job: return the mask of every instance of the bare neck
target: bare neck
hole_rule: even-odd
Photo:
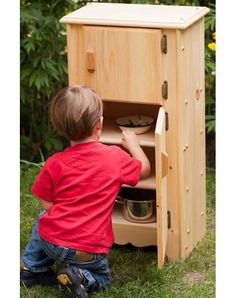
[[[71,146],[78,145],[76,144],[86,143],[94,141],[98,141],[97,138],[89,137],[82,139],[78,141],[70,141]]]
[[[72,141],[71,139],[70,143],[72,147],[73,146],[77,144],[85,143],[89,142],[98,141],[100,136],[98,132],[95,130],[94,130],[91,136],[89,136],[85,138],[81,139],[77,141]]]

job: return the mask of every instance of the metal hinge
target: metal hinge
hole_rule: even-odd
[[[169,82],[165,81],[164,82],[162,85],[162,97],[167,100],[168,98],[168,83]]]
[[[167,222],[168,224],[167,225],[169,230],[171,227],[171,212],[169,211],[167,211]]]
[[[168,131],[169,129],[169,117],[168,112],[165,112],[165,130]]]
[[[167,54],[167,35],[163,35],[162,39],[161,40],[161,51],[163,54]]]

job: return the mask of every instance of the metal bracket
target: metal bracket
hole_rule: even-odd
[[[169,129],[169,117],[168,112],[165,112],[165,130],[168,131]]]
[[[162,39],[161,40],[161,51],[163,54],[167,54],[167,35],[163,35]]]
[[[167,213],[167,217],[168,229],[172,228],[171,227],[171,213],[168,209]]]
[[[162,85],[162,96],[166,101],[168,98],[168,81],[165,80],[163,84]]]

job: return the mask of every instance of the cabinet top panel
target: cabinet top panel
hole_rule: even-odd
[[[208,7],[184,6],[156,5],[139,4],[101,3],[90,3],[85,6],[63,17],[60,21],[61,23],[72,24],[81,24],[100,25],[115,26],[136,27],[159,28],[184,29],[203,17],[210,11]]]

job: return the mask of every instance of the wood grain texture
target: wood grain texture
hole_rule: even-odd
[[[144,224],[142,223],[136,223],[128,221],[122,216],[123,210],[123,205],[117,203],[113,211],[112,223],[115,237],[115,243],[120,245],[124,245],[130,243],[138,247],[143,247],[147,246],[156,245],[157,241],[157,222]]]
[[[177,75],[176,34],[176,30],[164,30],[163,33],[167,36],[168,48],[167,54],[163,55],[163,80],[168,80],[168,100],[163,101],[163,106],[168,114],[169,122],[169,128],[166,132],[166,150],[168,154],[168,167],[169,165],[167,180],[168,206],[171,216],[171,227],[168,231],[168,240],[166,253],[169,259],[176,260],[180,259],[180,197],[181,199],[180,186],[179,159],[178,160],[179,142],[179,138],[178,134],[179,126],[178,103],[177,91],[177,82],[178,78]]]
[[[209,9],[205,7],[169,5],[150,5],[144,4],[98,3],[90,3],[85,6],[67,15],[60,20],[61,23],[78,24],[103,25],[110,26],[140,27],[181,29],[185,29],[208,13]]]
[[[154,29],[143,29],[103,27],[93,26],[83,26],[83,48],[79,53],[79,60],[82,61],[86,60],[86,52],[92,49],[96,58],[96,70],[92,73],[87,71],[87,67],[81,65],[79,74],[76,79],[79,84],[89,85],[99,94],[102,99],[114,101],[139,102],[143,102],[153,104],[162,104],[161,86],[162,82],[161,77],[162,69],[160,45],[161,35],[160,30]]]
[[[81,33],[80,35],[81,30],[81,26],[75,25],[67,25],[67,50],[68,70],[68,75],[69,85],[79,84],[78,83],[79,71],[81,67],[81,62],[82,62],[79,58],[79,47],[81,44]]]
[[[205,125],[204,74],[204,41],[203,28],[204,22],[201,20],[183,32],[178,32],[177,43],[178,76],[181,78],[178,82],[179,86],[178,90],[179,106],[179,116],[181,119],[179,130],[179,137],[180,143],[179,158],[181,182],[180,222],[181,224],[181,258],[187,257],[192,250],[203,237],[205,233],[205,211],[206,205],[205,182]]]
[[[167,180],[165,176],[163,179],[163,169],[162,164],[163,158],[162,160],[163,152],[166,156],[166,145],[165,122],[165,112],[163,108],[160,108],[157,121],[155,132],[155,137],[156,145],[155,149],[156,163],[156,173],[157,197],[156,201],[157,207],[157,233],[158,255],[158,267],[161,268],[163,267],[165,260],[167,243],[168,235],[167,212]]]

